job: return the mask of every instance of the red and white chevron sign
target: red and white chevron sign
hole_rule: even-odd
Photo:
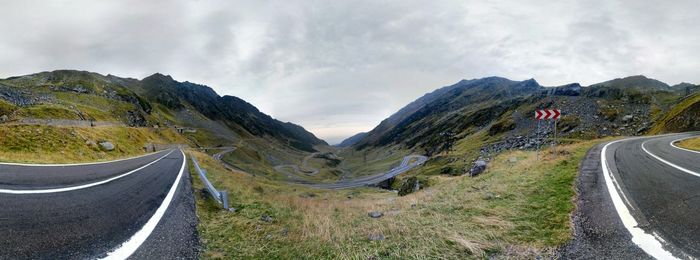
[[[561,111],[557,109],[546,109],[542,110],[536,110],[536,119],[541,120],[554,119],[554,120],[558,119],[561,114]]]

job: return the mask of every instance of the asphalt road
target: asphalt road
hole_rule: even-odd
[[[188,259],[197,258],[199,245],[197,236],[193,197],[184,154],[179,150],[170,150],[133,159],[97,164],[57,166],[0,165],[0,181],[3,185],[0,189],[0,238],[0,259],[97,259],[101,258],[124,259]]]
[[[294,181],[299,181],[304,182],[304,179],[297,176],[292,175],[285,171],[284,168],[289,168],[293,170],[297,175],[301,175],[312,176],[318,174],[321,170],[308,166],[308,160],[318,154],[317,151],[316,153],[312,153],[304,157],[301,167],[299,165],[293,164],[280,165],[274,166],[274,169],[279,172],[286,175],[289,178]]]
[[[574,218],[575,230],[575,240],[563,250],[562,258],[603,258],[636,259],[654,257],[664,259],[673,258],[688,259],[700,257],[700,189],[700,153],[675,147],[672,143],[677,140],[694,136],[700,136],[700,132],[626,139],[601,145],[591,150],[582,164],[578,185],[579,193],[578,210]]]
[[[213,155],[212,155],[215,160],[219,161],[223,166],[229,170],[233,171],[246,173],[252,176],[254,176],[253,174],[246,172],[242,169],[230,164],[223,160],[222,159],[225,154],[235,151],[238,147],[228,147],[224,149],[226,150],[220,152]]]
[[[411,155],[404,157],[400,165],[386,172],[370,176],[340,181],[333,183],[318,183],[306,184],[309,186],[326,189],[340,189],[367,186],[375,184],[391,178],[408,171],[424,163],[427,161],[427,157],[419,155]],[[416,160],[411,163],[412,159]]]
[[[138,157],[122,160],[98,163],[80,164],[49,164],[39,165],[8,163],[0,163],[0,189],[43,189],[64,187],[70,185],[76,185],[90,183],[100,180],[116,176],[136,169],[163,156],[171,150],[167,150]]]

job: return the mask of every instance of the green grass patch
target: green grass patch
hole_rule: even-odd
[[[652,128],[649,132],[651,134],[658,134],[670,131],[677,131],[677,126],[673,125],[678,123],[676,120],[680,115],[692,107],[698,107],[700,103],[700,93],[697,93],[682,100],[676,105],[671,108],[665,115],[662,119],[656,121]]]
[[[433,259],[529,258],[551,257],[553,250],[567,242],[571,236],[570,215],[574,207],[574,182],[579,163],[588,149],[600,141],[589,141],[560,146],[558,157],[545,150],[537,162],[535,152],[515,151],[500,154],[491,161],[486,172],[476,177],[459,176],[427,175],[426,168],[417,168],[408,174],[422,178],[430,177],[430,187],[399,198],[395,193],[373,188],[365,188],[342,190],[318,190],[226,170],[205,153],[195,153],[215,185],[230,192],[230,200],[238,212],[225,212],[218,208],[212,200],[197,196],[197,211],[200,218],[200,234],[204,243],[204,259]],[[382,211],[385,215],[378,219],[369,218],[366,213],[374,210]],[[371,241],[368,237],[382,234],[385,240]],[[261,220],[262,214],[273,217],[272,223]],[[202,188],[201,183],[196,179],[195,188]]]
[[[24,117],[42,119],[64,119],[79,120],[80,118],[76,112],[68,109],[62,106],[51,104],[41,104],[22,109],[20,115]]]

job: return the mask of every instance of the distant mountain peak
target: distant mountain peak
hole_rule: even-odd
[[[367,134],[367,132],[361,132],[347,138],[340,143],[335,145],[337,147],[347,147],[352,146],[362,140]]]
[[[590,86],[593,87],[602,86],[620,88],[630,88],[642,90],[669,90],[670,86],[667,84],[658,80],[641,75],[635,75],[622,78],[618,78],[608,81],[592,85]]]
[[[638,74],[640,75],[636,75],[628,76],[621,79],[651,79],[645,76],[646,75]]]
[[[160,80],[175,81],[170,75],[165,75],[158,72],[143,79],[144,80],[145,80],[152,79],[150,80],[156,79]]]

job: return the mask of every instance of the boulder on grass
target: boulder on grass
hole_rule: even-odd
[[[471,176],[475,176],[479,174],[480,174],[486,170],[487,163],[483,160],[477,160],[474,164],[472,168],[470,169],[469,174]]]
[[[99,144],[102,149],[106,151],[111,151],[115,149],[115,147],[113,143],[106,141],[102,141],[104,142],[100,142]]]
[[[368,216],[372,218],[379,218],[383,216],[383,213],[379,211],[373,211],[368,213]]]

